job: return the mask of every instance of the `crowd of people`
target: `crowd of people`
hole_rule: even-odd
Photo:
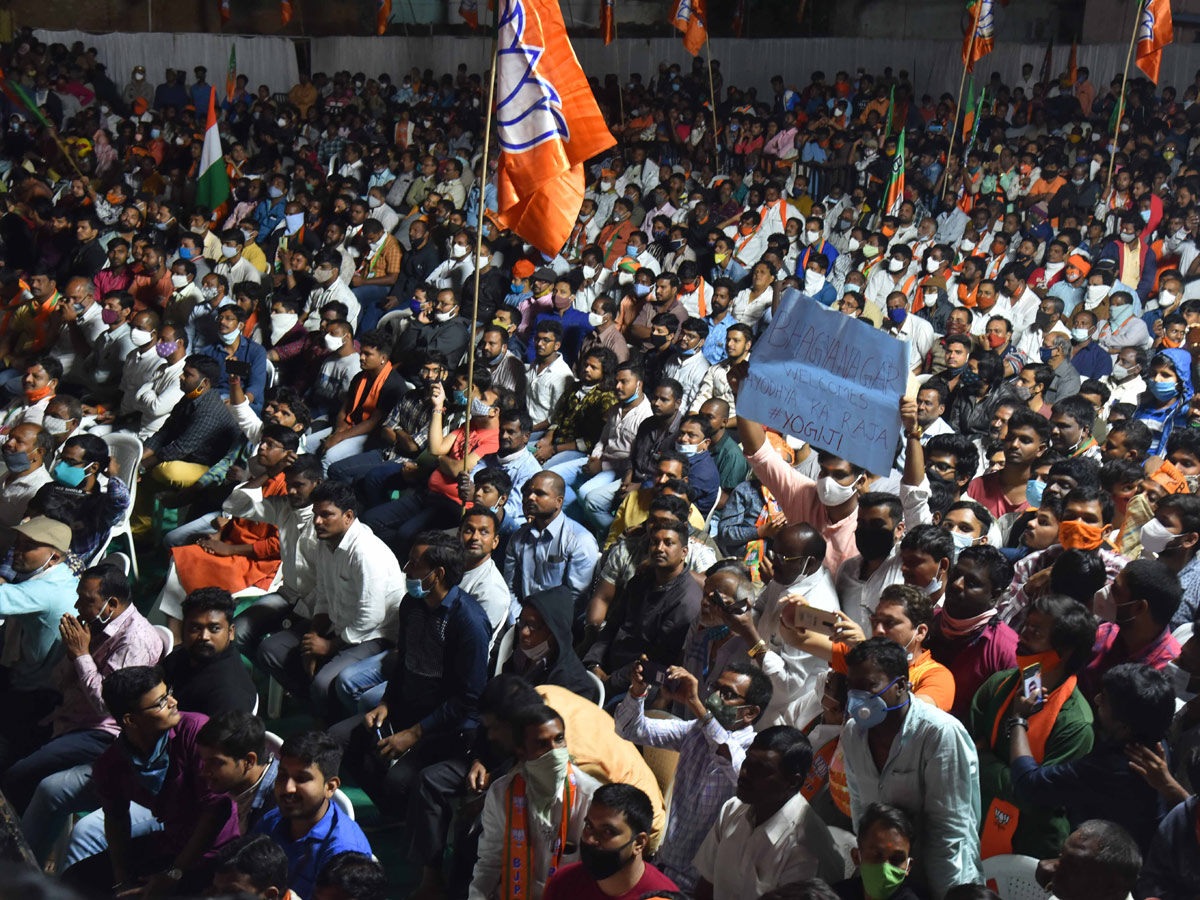
[[[38,106],[38,117],[5,91],[0,232],[0,559],[5,715],[0,718],[0,784],[35,860],[82,897],[229,894],[338,900],[383,898],[399,879],[374,857],[408,860],[416,900],[835,900],[987,900],[991,860],[1036,858],[1036,879],[1061,900],[1193,900],[1200,892],[1200,634],[1200,402],[1194,388],[1200,341],[1200,76],[1183,91],[1132,80],[1119,117],[1120,77],[1098,92],[1085,68],[1043,81],[1032,70],[993,73],[974,123],[891,68],[772,77],[769,95],[725,84],[714,61],[716,135],[704,60],[591,83],[619,145],[588,165],[586,197],[565,247],[549,256],[500,223],[493,159],[482,156],[486,82],[478,73],[315,74],[292,86],[214,88],[204,69],[168,71],[159,85],[138,65],[122,86],[90,47],[42,44],[24,31],[0,50],[2,68]],[[737,399],[780,304],[803,304],[906,341],[911,375],[893,467],[879,473],[738,415]],[[216,105],[231,194],[216,210],[197,204],[197,173],[210,98]],[[266,729],[283,693],[314,727],[279,737]],[[341,787],[343,777],[368,795],[382,818],[367,835]],[[137,582],[108,545],[127,529]],[[883,206],[893,167],[905,173],[899,202]]]

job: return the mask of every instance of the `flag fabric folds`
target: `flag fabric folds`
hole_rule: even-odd
[[[568,239],[582,204],[585,182],[584,162],[617,143],[608,129],[570,43],[557,0],[502,0],[499,22],[495,116],[501,153],[497,173],[497,220],[546,254],[556,254]]]
[[[392,11],[392,0],[377,0],[376,25],[378,35],[381,36],[385,34]]]
[[[602,0],[601,5],[600,32],[605,46],[609,45],[615,38],[615,19],[614,0]]]
[[[744,31],[746,8],[746,0],[737,0],[733,21],[733,29],[735,36],[739,38],[743,37]]]
[[[684,46],[693,56],[697,55],[708,38],[707,25],[706,0],[676,0],[672,17],[672,21],[677,30],[682,33]]]
[[[890,88],[889,98],[889,102],[883,140],[885,143],[890,136],[892,131],[895,106],[894,99],[894,85]]]
[[[1067,82],[1068,86],[1073,86],[1077,83],[1078,79],[1077,50],[1077,41],[1073,40],[1068,61]]]
[[[970,133],[963,151],[963,158],[965,159],[972,149],[975,143],[981,119],[986,97],[986,87],[981,90],[978,104],[974,111],[969,111],[971,118],[971,123],[969,126],[964,123],[964,133]]]
[[[904,199],[905,183],[905,168],[904,164],[905,146],[905,133],[902,128],[899,133],[898,145],[892,160],[892,168],[887,187],[884,205],[885,214],[893,216],[898,214],[900,206]]]
[[[973,72],[975,63],[981,58],[991,52],[994,47],[994,33],[993,0],[974,0],[968,7],[971,22],[975,25],[973,32],[969,29],[963,40],[962,58],[968,72]]]
[[[293,15],[293,9],[291,0],[280,0],[280,10],[282,27],[286,27],[290,22]]]
[[[469,26],[473,30],[477,30],[479,25],[478,8],[478,0],[460,0],[458,11],[460,16]]]
[[[1143,7],[1139,15],[1136,40],[1136,64],[1153,83],[1158,83],[1163,48],[1173,41],[1173,25],[1169,0],[1149,0]]]
[[[223,26],[229,23],[231,17],[230,0],[220,0],[219,11],[221,24]]]
[[[964,136],[971,132],[976,118],[976,106],[974,82],[973,75],[968,80],[968,86],[967,99],[963,109],[963,121],[961,134]],[[959,110],[955,110],[956,115]]]
[[[209,91],[209,106],[199,166],[196,199],[197,204],[214,210],[218,209],[230,197],[230,187],[218,131],[215,104],[215,92]]]
[[[1048,42],[1042,66],[1040,77],[1041,81],[1047,83],[1051,81],[1053,70],[1053,38],[1051,37]]]
[[[231,50],[227,67],[226,80],[226,88],[227,100],[232,103],[236,88],[237,67],[236,56],[236,45],[231,45]],[[283,0],[286,4],[288,0]]]

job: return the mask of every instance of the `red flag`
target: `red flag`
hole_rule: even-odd
[[[683,42],[685,47],[693,56],[697,55],[707,40],[707,27],[706,0],[676,0],[672,21],[677,30],[683,33]]]
[[[569,40],[557,0],[502,0],[499,24],[495,118],[501,152],[497,173],[497,220],[546,254],[556,254],[567,241],[581,206],[585,184],[584,162],[616,144],[606,125]]]
[[[280,0],[280,10],[282,26],[285,27],[290,23],[293,15],[293,9],[291,0]]]
[[[733,29],[735,36],[739,38],[743,37],[746,0],[737,0],[733,22]]]
[[[220,0],[219,13],[220,11],[220,19],[222,26],[226,25],[230,21],[231,15],[230,4],[230,0]]]
[[[458,12],[460,16],[469,26],[473,30],[477,30],[479,25],[477,0],[460,0]]]
[[[981,58],[992,51],[994,44],[993,0],[975,0],[968,6],[974,29],[969,29],[963,40],[962,58],[968,72],[973,72],[975,63]],[[975,39],[972,43],[972,33]]]
[[[1077,41],[1073,40],[1070,52],[1068,64],[1068,86],[1074,86],[1078,80],[1077,53]]]
[[[602,0],[601,7],[600,32],[605,46],[609,45],[613,41],[615,37],[614,0]]]
[[[1173,26],[1169,0],[1149,0],[1141,11],[1138,24],[1137,39],[1136,64],[1152,82],[1157,84],[1163,48],[1173,41]]]

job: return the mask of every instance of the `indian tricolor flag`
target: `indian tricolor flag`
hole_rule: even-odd
[[[225,203],[230,195],[230,187],[219,136],[215,106],[215,91],[210,91],[210,98],[206,127],[200,160],[196,199],[197,204],[215,211]]]
[[[892,170],[888,183],[883,207],[885,215],[893,216],[898,215],[900,206],[904,199],[905,183],[905,132],[901,128],[895,154],[892,159]]]

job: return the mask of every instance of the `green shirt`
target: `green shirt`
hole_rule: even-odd
[[[981,807],[986,818],[993,799],[997,797],[1018,807],[1020,816],[1014,836],[1012,853],[1043,859],[1058,856],[1064,841],[1071,830],[1065,810],[1059,808],[1023,806],[1014,799],[1009,763],[1010,746],[1004,720],[997,731],[995,748],[991,748],[992,732],[1002,704],[1016,683],[1020,670],[1012,669],[993,674],[979,688],[971,704],[967,723],[968,729],[978,748],[981,797]],[[1052,765],[1082,758],[1092,750],[1094,736],[1092,711],[1077,686],[1062,706],[1046,744],[1042,765]],[[1006,720],[1011,709],[1006,709],[1004,715]],[[1034,713],[1031,720],[1042,714]]]
[[[749,466],[743,453],[739,446],[726,432],[721,439],[710,448],[710,453],[719,472],[721,488],[730,494],[738,485],[746,480],[749,472]]]

